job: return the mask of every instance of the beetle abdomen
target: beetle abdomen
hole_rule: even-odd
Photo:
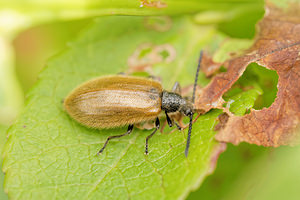
[[[74,90],[66,99],[64,104],[67,111],[71,117],[85,126],[97,128],[108,128],[122,126],[137,123],[154,119],[161,111],[161,97],[162,89],[160,84],[153,80],[138,77],[118,76],[108,76],[86,82]]]

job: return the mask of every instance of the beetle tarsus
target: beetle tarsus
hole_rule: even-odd
[[[159,128],[160,127],[160,123],[158,118],[157,117],[155,122],[156,128],[155,129],[149,136],[148,135],[146,139],[145,150],[145,154],[148,155],[148,141],[156,132]]]
[[[183,129],[178,123],[174,122],[174,123],[177,127],[179,131],[182,131]]]
[[[102,153],[106,147],[110,139],[123,137],[124,136],[128,135],[132,132],[133,128],[133,125],[129,125],[128,128],[127,132],[123,134],[119,135],[111,136],[108,137],[105,143],[98,153],[96,154],[98,155],[102,154]]]
[[[104,145],[97,154],[98,156],[101,155],[105,148],[110,138],[109,137]]]

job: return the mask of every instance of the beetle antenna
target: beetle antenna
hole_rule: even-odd
[[[203,55],[203,50],[201,50],[200,53],[198,64],[196,73],[194,85],[193,90],[192,102],[194,105],[195,98],[195,94],[198,78],[199,72],[200,70],[201,62]]]
[[[199,73],[201,64],[201,61],[203,56],[203,52],[201,49],[200,53],[197,69],[195,79],[193,90],[192,100],[192,104],[194,104],[195,100],[195,94],[198,78]],[[190,143],[191,133],[193,120],[193,116],[194,112],[192,112],[191,116],[190,114],[190,119],[188,133],[187,142],[186,144],[185,155],[187,158],[188,154]]]

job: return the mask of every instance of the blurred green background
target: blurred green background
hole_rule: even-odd
[[[5,139],[5,132],[21,112],[26,94],[38,79],[38,73],[45,65],[47,59],[68,47],[68,42],[74,38],[89,25],[95,16],[112,13],[134,15],[144,15],[135,10],[129,1],[115,1],[112,7],[108,6],[110,1],[104,1],[98,4],[92,1],[91,5],[82,7],[80,1],[70,2],[65,0],[63,4],[56,1],[51,3],[46,1],[40,4],[29,1],[24,2],[24,7],[20,6],[20,1],[10,1],[10,3],[0,3],[0,116],[0,150],[2,150]],[[299,157],[300,149],[293,147],[268,148],[245,144],[235,146],[228,144],[227,150],[221,154],[214,173],[205,179],[200,188],[191,193],[187,199],[193,200],[201,199],[299,199],[300,173],[300,161]],[[186,2],[187,8],[179,9],[179,5],[185,5],[184,1],[177,1],[178,5],[167,10],[166,14],[178,15],[183,14],[193,14],[195,22],[202,25],[213,26],[229,38],[244,39],[253,39],[255,34],[255,25],[264,15],[264,4],[263,0],[247,1],[232,0],[219,3],[214,7],[212,3],[199,8],[188,10],[194,5]],[[270,106],[276,96],[277,75],[273,72],[257,71],[256,76],[265,75],[259,85],[268,85],[260,87],[264,90],[264,95],[260,96],[256,102],[255,107],[257,109]],[[0,199],[8,199],[2,188],[4,176],[1,172],[0,181],[1,186],[0,193]],[[18,16],[10,23],[16,23],[15,27],[7,28],[7,22],[10,16]],[[154,9],[149,11],[145,15],[165,14]],[[251,69],[244,73],[244,78],[253,75]],[[233,94],[227,93],[223,99],[229,98],[236,93],[232,89]],[[6,15],[9,10],[18,14]],[[50,7],[47,11],[47,6],[56,4],[57,2],[57,7]],[[62,12],[65,8],[68,12]],[[22,21],[27,22],[19,25]]]

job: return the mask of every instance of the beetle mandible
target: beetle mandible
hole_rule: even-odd
[[[111,76],[105,76],[91,80],[82,84],[73,90],[66,98],[64,102],[65,109],[70,116],[82,125],[92,128],[96,128],[100,129],[118,127],[128,125],[128,129],[126,133],[108,137],[105,143],[98,153],[98,155],[102,153],[109,141],[114,138],[119,138],[131,133],[135,124],[155,119],[155,129],[151,134],[146,137],[145,154],[148,154],[148,140],[156,133],[160,126],[160,122],[158,116],[162,109],[165,113],[168,124],[171,128],[175,124],[180,129],[182,128],[173,120],[169,117],[168,113],[178,112],[190,118],[187,141],[185,151],[185,155],[187,158],[189,149],[192,126],[193,116],[195,111],[193,106],[195,98],[195,93],[200,66],[203,53],[201,50],[194,83],[192,101],[189,101],[180,95],[180,85],[176,82],[171,93],[162,89],[161,84],[154,80],[145,78],[119,75]]]

